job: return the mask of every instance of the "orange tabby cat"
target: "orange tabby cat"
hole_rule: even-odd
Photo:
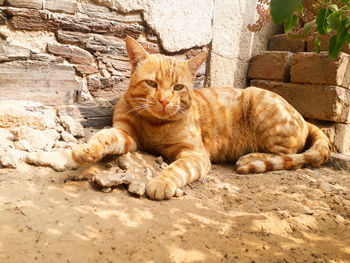
[[[191,59],[183,62],[163,55],[150,55],[133,39],[127,36],[126,45],[132,68],[129,88],[116,105],[113,122],[113,128],[102,130],[93,136],[87,144],[80,145],[73,149],[73,159],[79,164],[94,163],[108,154],[122,154],[140,149],[159,154],[173,161],[160,176],[151,180],[147,187],[147,193],[150,198],[160,200],[172,197],[176,189],[194,181],[209,172],[212,160],[216,162],[237,160],[237,173],[258,173],[272,170],[293,169],[306,165],[319,166],[329,158],[330,152],[329,139],[315,126],[306,122],[298,112],[282,98],[274,93],[253,86],[246,89],[224,88],[205,88],[194,91],[193,84],[196,72],[208,55],[204,52]],[[301,154],[308,140],[311,147]]]

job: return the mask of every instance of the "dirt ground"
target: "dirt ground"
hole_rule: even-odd
[[[214,165],[210,174],[196,182],[183,188],[187,195],[166,201],[156,202],[143,197],[139,198],[128,193],[124,187],[118,187],[109,193],[104,193],[92,188],[88,181],[72,181],[82,170],[55,172],[50,168],[38,167],[22,164],[16,169],[0,169],[0,262],[135,262],[309,262],[350,262],[350,173],[335,171],[326,167],[315,169],[306,168],[295,171],[282,171],[251,175],[239,175],[235,173],[233,165]]]

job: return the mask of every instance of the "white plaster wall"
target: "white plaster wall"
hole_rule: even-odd
[[[213,34],[212,47],[210,59],[209,78],[208,85],[213,86],[232,86],[242,88],[246,87],[246,74],[250,57],[255,55],[267,49],[268,37],[277,32],[279,29],[271,24],[258,33],[252,33],[247,29],[247,25],[254,22],[257,15],[255,9],[257,0],[216,0],[214,5],[213,28]]]

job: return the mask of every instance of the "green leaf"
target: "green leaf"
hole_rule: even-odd
[[[333,10],[334,11],[338,11],[339,10],[337,5],[335,4],[331,4],[333,5],[329,5],[328,8]]]
[[[342,21],[343,17],[341,13],[337,12],[332,14],[327,17],[327,23],[331,29],[332,28],[334,30],[339,31],[342,25]]]
[[[299,13],[300,12],[303,16],[304,13],[303,12],[303,5],[301,4],[300,3],[297,9]]]
[[[290,19],[292,15],[297,9],[301,3],[301,0],[271,0],[270,7],[270,11],[272,19],[275,24],[279,24],[283,23],[289,19]]]
[[[316,23],[316,20],[314,20],[310,22],[304,24],[303,29],[305,33],[308,33],[311,29]]]
[[[319,40],[317,35],[316,34],[315,42],[316,48],[316,52],[319,53],[321,52],[321,44],[320,40]]]
[[[293,14],[288,20],[283,23],[285,33],[287,33],[293,29],[297,24],[298,20],[298,18],[296,14]]]
[[[332,13],[332,11],[324,8],[325,9],[321,9],[318,14],[316,19],[317,27],[317,31],[322,35],[327,34],[329,31],[330,33],[331,28],[328,26],[327,21],[328,16]]]
[[[335,35],[331,37],[329,41],[329,56],[331,59],[335,59],[338,55],[339,51],[337,51],[337,36]]]

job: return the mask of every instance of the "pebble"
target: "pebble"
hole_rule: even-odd
[[[163,162],[163,158],[164,157],[160,156],[156,158],[155,161],[157,164],[161,165]]]
[[[139,196],[143,196],[145,194],[146,188],[146,184],[144,182],[134,181],[130,183],[128,187],[128,191],[131,193],[135,194]]]
[[[330,184],[325,181],[320,181],[318,187],[322,190],[326,192],[330,192],[331,191],[331,187]]]

